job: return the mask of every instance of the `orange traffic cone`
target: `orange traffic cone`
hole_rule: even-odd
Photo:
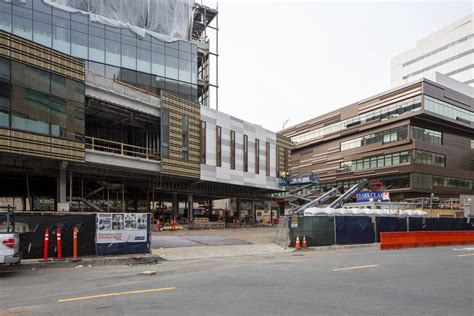
[[[300,236],[297,236],[295,245],[295,249],[298,250],[301,248],[299,237]]]
[[[304,235],[303,239],[303,243],[302,247],[303,249],[307,249],[308,248],[306,238]]]

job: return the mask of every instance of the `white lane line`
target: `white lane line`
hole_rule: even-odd
[[[352,270],[359,269],[370,268],[379,267],[379,265],[378,264],[375,264],[371,265],[358,266],[343,268],[333,269],[333,271],[341,271]]]
[[[457,256],[459,257],[474,256],[474,253],[471,253],[467,254],[463,254]]]

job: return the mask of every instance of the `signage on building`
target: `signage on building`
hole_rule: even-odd
[[[148,229],[147,228],[148,222],[146,213],[108,213],[104,214],[97,214],[97,226],[96,241],[98,244],[111,243],[124,243],[147,242]]]
[[[356,194],[356,202],[372,202],[370,201],[379,202],[389,202],[390,200],[389,192],[381,192],[375,191],[377,192],[360,192]]]

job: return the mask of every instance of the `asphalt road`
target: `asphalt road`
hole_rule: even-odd
[[[308,252],[301,256],[290,254],[169,262],[148,266],[114,266],[50,269],[14,272],[10,269],[0,271],[0,315],[165,315],[474,315],[474,251],[453,251],[451,247],[381,251],[374,248],[365,248],[315,252]],[[138,273],[147,270],[157,271],[155,275],[142,275]]]

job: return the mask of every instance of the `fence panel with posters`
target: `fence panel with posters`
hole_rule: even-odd
[[[96,218],[97,228],[96,236],[97,250],[97,255],[113,255],[128,254],[149,253],[151,248],[150,245],[150,214],[146,213],[98,213]]]

